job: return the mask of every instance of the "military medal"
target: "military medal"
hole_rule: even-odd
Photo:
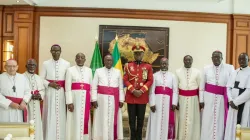
[[[148,71],[145,67],[141,70],[143,70],[142,76],[143,80],[147,80]]]
[[[134,67],[132,65],[130,68],[131,71],[134,71]]]

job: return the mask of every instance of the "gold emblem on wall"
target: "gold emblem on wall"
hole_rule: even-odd
[[[126,58],[129,61],[134,61],[134,58],[132,50],[131,50],[133,46],[138,44],[145,47],[144,58],[143,56],[143,61],[151,64],[156,60],[159,55],[158,53],[153,53],[149,48],[149,47],[145,41],[145,38],[134,38],[130,37],[130,34],[126,34],[121,37],[118,38],[118,45],[121,56],[122,57]],[[109,52],[112,53],[115,45],[116,39],[114,39],[110,42],[109,47]]]

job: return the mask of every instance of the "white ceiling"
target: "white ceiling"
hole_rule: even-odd
[[[0,0],[0,5],[25,5],[29,4],[27,3],[23,0],[19,0],[19,2],[16,1],[18,0]]]

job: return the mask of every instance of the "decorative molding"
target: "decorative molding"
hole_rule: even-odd
[[[3,28],[2,30],[3,26],[3,6],[0,6],[0,37],[2,37],[2,35],[3,33],[2,34]],[[0,41],[0,43],[1,43],[1,42]],[[0,46],[1,46],[1,45],[0,44]],[[0,47],[0,49],[1,49],[1,48]]]
[[[24,73],[26,69],[25,66],[26,62],[30,57],[31,59],[32,53],[32,47],[33,41],[32,43],[33,31],[33,24],[31,23],[15,23],[14,26],[14,44],[15,48],[14,51],[16,58],[15,58],[17,61],[19,65],[19,70],[17,71]],[[21,64],[23,65],[20,65]]]
[[[234,29],[241,30],[249,30],[250,32],[250,15],[233,15],[234,21]]]
[[[233,35],[233,49],[232,60],[232,64],[237,68],[239,67],[238,60],[238,58],[239,54],[245,52],[249,54],[250,55],[250,20],[250,15],[234,14],[233,17],[234,26]]]
[[[14,18],[15,22],[33,22],[33,11],[15,11],[15,15]]]
[[[5,12],[4,10],[3,17],[3,36],[13,36],[14,30],[14,12],[10,11]]]
[[[250,32],[250,15],[238,14],[219,14],[211,13],[189,12],[172,11],[156,10],[149,10],[127,9],[99,8],[90,8],[68,7],[44,7],[26,6],[15,5],[13,6],[0,6],[0,11],[5,12],[15,12],[14,21],[16,23],[32,23],[32,37],[33,42],[32,47],[28,55],[32,55],[32,57],[39,61],[39,46],[40,24],[40,20],[42,16],[72,17],[89,17],[112,18],[123,18],[138,19],[161,20],[188,21],[195,22],[223,23],[227,25],[227,55],[226,62],[232,64],[237,65],[236,58],[235,60],[236,54],[235,49],[238,49],[237,39],[242,39],[238,37],[239,31],[244,31],[244,35],[248,36],[248,32]],[[246,40],[248,44],[250,41]]]

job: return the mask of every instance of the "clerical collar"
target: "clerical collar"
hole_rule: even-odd
[[[84,67],[84,65],[82,66],[77,65],[77,67],[82,68]]]
[[[167,73],[167,69],[166,71],[160,70],[163,74]]]
[[[55,62],[57,62],[61,59],[59,58],[58,60],[54,60],[53,58],[51,59]]]
[[[15,74],[16,75],[11,75],[6,72],[7,76],[11,78],[13,78],[17,75]]]
[[[240,70],[245,70],[249,68],[249,66],[248,66],[244,68],[240,67]]]
[[[34,74],[33,72],[33,74],[28,72],[27,70],[26,73],[26,74],[30,76],[33,76]]]
[[[222,62],[221,64],[217,66],[213,65],[215,68],[220,68],[222,66]]]
[[[142,62],[143,61],[133,61],[138,65],[140,65]]]
[[[109,70],[107,67],[105,67],[109,72],[112,68],[112,66]]]

